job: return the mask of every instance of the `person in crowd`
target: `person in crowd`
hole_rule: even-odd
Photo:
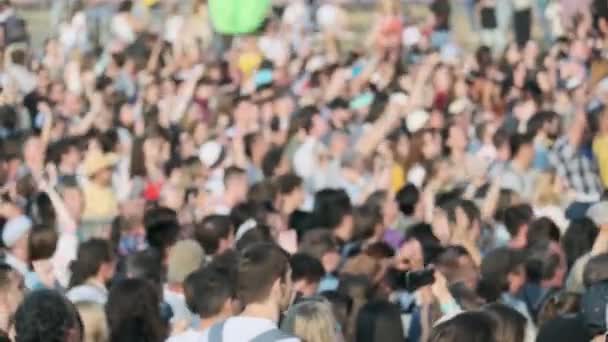
[[[74,342],[82,340],[84,335],[83,326],[77,310],[74,305],[59,293],[53,290],[44,289],[33,292],[24,298],[15,314],[14,321],[15,341],[32,342],[45,340],[50,341]]]
[[[355,341],[384,341],[401,339],[404,335],[399,308],[393,304],[383,301],[371,301],[362,307],[357,316]]]
[[[200,318],[200,324],[194,328],[190,327],[185,331],[169,338],[168,341],[175,342],[198,341],[203,337],[203,332],[215,324],[219,323],[237,313],[236,309],[236,295],[234,285],[230,282],[231,278],[213,266],[209,266],[194,272],[185,280],[184,287],[186,298],[186,302],[190,310],[198,314]]]
[[[291,278],[291,271],[287,254],[277,246],[269,243],[254,244],[243,252],[238,264],[238,274],[237,293],[239,301],[244,308],[240,315],[228,319],[212,326],[205,332],[202,341],[215,341],[221,339],[225,341],[237,341],[264,337],[273,340],[280,340],[286,342],[295,342],[301,340],[283,332],[277,328],[280,313],[289,306],[293,298]]]
[[[0,265],[0,284],[2,312],[0,324],[1,324],[0,329],[4,334],[8,334],[11,321],[18,307],[21,303],[24,297],[25,288],[23,278],[19,273],[8,265]]]
[[[184,282],[187,276],[200,268],[204,265],[205,253],[199,244],[193,240],[181,240],[172,248],[167,261],[167,275],[166,284],[163,290],[163,299],[171,308],[173,315],[170,323],[174,326],[188,326],[192,325],[193,319],[193,313],[189,310],[185,299],[184,290]]]
[[[460,314],[451,319],[441,323],[434,328],[428,341],[437,342],[453,342],[465,340],[470,341],[482,341],[495,342],[499,341],[495,336],[495,332],[497,328],[497,323],[493,320],[491,316],[483,312],[477,312],[473,311]]]
[[[105,308],[110,334],[110,341],[164,341],[167,336],[168,328],[161,318],[160,299],[158,292],[150,282],[144,279],[125,279],[114,285],[110,290]]]
[[[339,341],[341,338],[336,320],[333,315],[330,304],[325,299],[317,300],[314,298],[308,298],[292,306],[286,315],[281,325],[282,329],[300,338],[305,341],[318,342],[322,342]]]
[[[290,265],[292,272],[292,281],[294,290],[297,296],[307,297],[311,297],[318,293],[318,290],[321,280],[325,275],[325,270],[322,263],[316,257],[303,253],[296,253],[290,257]]]
[[[108,241],[100,239],[92,239],[82,243],[79,247],[77,257],[75,261],[71,264],[71,274],[69,289],[65,296],[74,303],[82,301],[89,301],[104,305],[106,304],[108,297],[107,283],[112,279],[115,273],[115,256]]]
[[[208,215],[195,228],[194,237],[204,250],[206,256],[209,257],[222,254],[230,249],[234,242],[234,228],[229,216],[217,215]]]

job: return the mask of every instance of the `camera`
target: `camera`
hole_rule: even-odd
[[[401,271],[392,268],[388,270],[386,275],[391,287],[396,290],[404,290],[408,292],[413,292],[425,286],[431,285],[435,282],[434,272],[435,272],[434,268],[428,267],[419,271]]]

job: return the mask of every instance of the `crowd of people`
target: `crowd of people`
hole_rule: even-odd
[[[51,25],[42,37],[34,37],[20,11],[7,0],[0,0],[0,242],[0,341],[25,342],[299,342],[551,342],[606,341],[608,314],[608,1],[589,0],[432,0],[419,12],[397,0],[379,0],[360,9],[338,0],[259,1],[255,0],[53,0],[49,12]],[[243,30],[250,10],[269,4],[254,31],[234,35],[231,22]],[[42,49],[33,38],[45,38]]]

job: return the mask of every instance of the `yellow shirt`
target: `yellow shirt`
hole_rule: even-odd
[[[96,220],[111,219],[118,214],[118,203],[111,187],[102,187],[92,182],[90,182],[85,186],[83,190],[85,202],[83,216],[83,220]]]
[[[602,184],[605,188],[608,187],[608,135],[597,135],[593,142],[593,153],[597,161],[599,167],[599,171]]]
[[[393,193],[397,193],[402,187],[406,185],[406,176],[402,166],[396,164],[392,166],[391,173],[391,189]]]

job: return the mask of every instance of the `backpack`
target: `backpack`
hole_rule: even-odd
[[[22,18],[16,15],[12,15],[6,19],[3,25],[4,33],[4,39],[5,45],[9,45],[15,43],[21,43],[29,41],[29,35],[26,21]]]
[[[282,330],[275,328],[262,333],[247,342],[274,342],[279,341],[284,339],[293,338],[294,336],[282,331]],[[223,332],[225,321],[223,321],[216,324],[209,328],[208,337],[208,342],[223,342]]]

